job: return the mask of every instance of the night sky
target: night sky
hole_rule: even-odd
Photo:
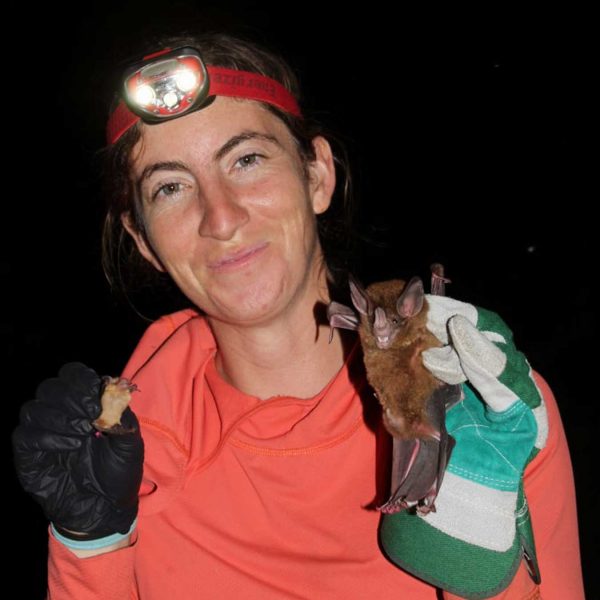
[[[120,372],[144,329],[150,321],[179,307],[169,300],[143,291],[131,297],[136,310],[110,292],[100,267],[101,196],[98,151],[102,148],[115,65],[161,33],[214,29],[247,35],[280,52],[298,72],[305,93],[304,104],[344,141],[350,156],[358,203],[357,229],[364,240],[354,270],[364,281],[427,274],[431,261],[442,261],[452,282],[446,294],[499,312],[513,330],[516,343],[552,387],[560,407],[574,462],[585,576],[590,599],[599,591],[592,547],[598,533],[591,515],[598,502],[598,487],[590,464],[597,404],[584,381],[592,368],[592,338],[597,336],[597,311],[591,300],[596,264],[591,258],[597,227],[589,208],[597,195],[590,184],[590,70],[586,64],[585,14],[530,14],[489,3],[485,12],[435,12],[432,5],[417,15],[401,9],[392,17],[382,3],[369,3],[358,9],[323,9],[324,3],[271,4],[262,2],[154,3],[88,3],[69,13],[59,4],[24,11],[5,23],[4,85],[19,83],[5,99],[3,150],[9,161],[4,170],[5,217],[1,264],[5,305],[1,326],[9,386],[5,455],[9,492],[10,518],[22,526],[8,544],[19,566],[25,559],[33,575],[22,579],[19,598],[42,598],[45,591],[47,523],[40,509],[19,487],[12,464],[9,434],[17,424],[20,405],[34,395],[37,384],[70,360],[82,361],[103,374]]]

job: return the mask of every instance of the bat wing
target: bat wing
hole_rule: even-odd
[[[352,330],[358,330],[360,319],[356,312],[351,308],[337,302],[331,302],[327,308],[327,317],[331,328],[330,343],[333,338],[333,328],[337,327],[340,328]]]
[[[390,498],[379,510],[385,513],[394,513],[416,505],[418,513],[425,514],[435,509],[434,502],[441,486],[446,467],[449,461],[455,441],[447,432],[445,425],[446,410],[460,400],[461,390],[460,385],[444,385],[434,391],[427,402],[427,416],[435,433],[426,439],[393,439],[393,452],[391,486],[392,494]]]

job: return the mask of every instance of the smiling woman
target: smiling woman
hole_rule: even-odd
[[[120,271],[122,255],[129,256],[134,266],[165,275],[186,296],[192,307],[161,317],[148,328],[122,373],[132,397],[121,417],[121,428],[101,433],[91,425],[101,412],[102,381],[93,370],[74,362],[39,386],[36,399],[24,405],[13,437],[18,475],[24,487],[42,506],[49,521],[48,598],[165,600],[209,598],[280,599],[393,599],[434,600],[452,589],[454,575],[436,555],[452,536],[443,530],[428,548],[429,534],[408,535],[419,548],[418,554],[402,555],[407,529],[392,521],[385,536],[394,559],[387,559],[379,543],[380,514],[376,509],[388,495],[390,440],[382,427],[378,403],[367,383],[360,347],[354,334],[335,330],[330,341],[325,309],[341,271],[333,250],[346,251],[342,211],[350,179],[336,177],[336,166],[344,165],[332,148],[332,137],[301,111],[297,79],[282,59],[250,42],[218,33],[170,40],[125,72],[124,97],[115,104],[108,125],[107,180],[110,193],[105,225],[105,265],[110,278]],[[551,392],[539,378],[549,416],[548,442],[532,462],[524,483],[539,544],[539,562],[550,583],[542,591],[545,598],[582,598],[569,453]],[[496,541],[498,531],[489,532],[486,509],[510,506],[513,497],[474,482],[470,504],[478,508],[478,539]],[[530,578],[519,553],[501,598],[537,598],[541,588]],[[485,579],[491,561],[463,542],[454,563]],[[453,313],[437,309],[437,328],[443,338]],[[472,534],[471,510],[460,511],[461,533]],[[442,517],[452,501],[441,500],[448,489],[442,487],[436,505]],[[454,300],[447,306],[472,317],[471,306]],[[459,443],[460,450],[471,459],[479,451]],[[446,338],[442,351],[453,349]]]
[[[315,216],[328,209],[335,184],[335,171],[330,146],[322,136],[313,140],[315,158],[307,164],[307,177],[293,139],[285,124],[255,101],[218,97],[208,108],[158,126],[143,126],[141,139],[133,150],[133,177],[138,181],[143,221],[143,234],[136,229],[131,213],[124,213],[122,220],[142,255],[159,270],[165,270],[193,304],[203,310],[211,323],[262,324],[282,318],[290,325],[303,323],[317,301],[328,303],[326,273],[316,231]]]
[[[279,137],[250,129],[237,131],[218,148],[214,148],[213,163],[222,165],[222,159],[235,148],[238,153],[236,166],[240,175],[264,161],[268,163],[275,150],[290,152],[289,141],[295,146],[295,155],[305,181],[309,176],[309,162],[315,159],[314,139],[320,136],[326,138],[333,148],[332,156],[339,180],[329,210],[318,213],[317,228],[320,245],[325,258],[329,285],[335,288],[345,285],[348,261],[353,241],[352,218],[353,208],[351,179],[345,147],[336,136],[308,114],[300,114],[296,104],[302,99],[296,74],[280,57],[244,40],[221,34],[205,34],[205,36],[169,38],[163,43],[168,47],[194,47],[200,49],[207,64],[230,68],[226,73],[216,72],[213,77],[219,84],[237,82],[245,93],[263,100],[250,103],[276,119],[283,128],[279,127]],[[142,204],[147,204],[148,187],[140,187],[158,169],[190,173],[190,165],[172,159],[146,165],[136,178],[132,174],[134,150],[142,135],[142,126],[135,121],[105,151],[105,177],[108,206],[103,239],[103,263],[106,276],[115,289],[134,290],[143,283],[157,284],[156,269],[151,269],[132,243],[133,238],[124,234],[121,215],[129,213],[128,225],[144,237],[146,233]],[[195,191],[184,182],[174,181],[155,188],[151,193],[170,195]],[[242,146],[247,150],[249,141],[266,142],[270,155],[239,153]],[[234,101],[232,108],[249,102],[235,95],[231,97],[213,96],[218,101]],[[291,94],[289,111],[274,91],[280,94]],[[112,115],[120,114],[117,96]],[[249,77],[249,73],[262,74],[262,79]],[[237,172],[230,166],[230,181]],[[262,121],[267,122],[267,114],[262,114]],[[281,144],[285,139],[288,143],[287,147]],[[267,101],[277,97],[277,102]]]

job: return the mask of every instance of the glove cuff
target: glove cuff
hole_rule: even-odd
[[[98,534],[85,534],[76,538],[72,537],[74,535],[66,531],[61,527],[51,523],[51,530],[55,538],[67,547],[75,549],[97,549],[106,547],[114,544],[128,537],[135,529],[137,525],[137,518],[135,518],[128,532],[124,534],[116,533],[99,537]]]
[[[380,532],[381,546],[390,561],[412,574],[437,587],[466,599],[477,600],[497,595],[509,586],[523,559],[534,583],[539,584],[541,580],[536,554],[534,536],[526,498],[521,480],[513,513],[509,543],[503,548],[484,547],[481,539],[460,539],[451,533],[433,525],[432,519],[437,513],[421,516],[406,510],[396,514],[383,514]],[[441,494],[451,477],[447,473],[436,503],[441,514],[443,498]],[[450,514],[447,525],[452,526],[452,519],[457,520],[456,515]],[[499,519],[496,524],[509,527],[504,519]],[[493,536],[493,519],[490,513],[490,530]]]

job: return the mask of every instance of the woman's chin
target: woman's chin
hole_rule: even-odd
[[[283,289],[279,288],[272,282],[254,282],[246,285],[243,289],[236,289],[227,294],[221,294],[212,298],[213,308],[205,311],[209,317],[232,323],[252,325],[266,322],[280,314],[286,303],[284,297]]]

